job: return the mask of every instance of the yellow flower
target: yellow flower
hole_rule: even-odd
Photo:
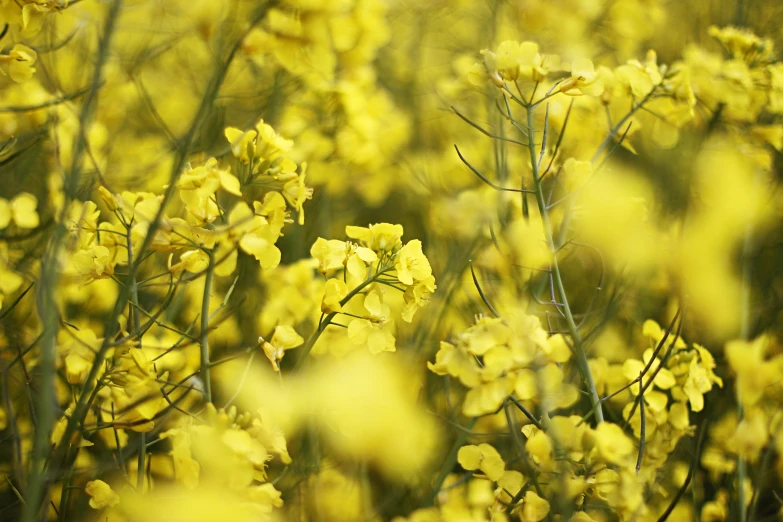
[[[602,422],[593,430],[589,434],[589,438],[599,458],[607,463],[617,465],[627,465],[635,452],[634,444],[618,425],[606,422]]]
[[[258,134],[256,145],[256,156],[260,159],[270,161],[280,156],[289,152],[293,147],[293,142],[282,137],[269,125],[260,119],[256,126]]]
[[[542,430],[535,429],[528,435],[528,439],[525,444],[525,448],[530,455],[534,463],[541,469],[547,471],[554,471],[554,445],[552,439]]]
[[[659,368],[661,360],[657,358],[652,363],[649,370],[645,375],[644,381],[645,383],[649,380],[650,376],[655,375],[653,384],[660,389],[667,390],[673,387],[677,383],[673,374],[668,368]],[[640,374],[649,362],[654,352],[652,349],[647,349],[643,355],[643,361],[632,359],[626,360],[623,365],[623,375],[630,381],[638,379]],[[638,382],[631,387],[631,391],[635,394],[638,394]]]
[[[401,246],[401,238],[403,234],[403,227],[400,225],[394,225],[386,223],[379,223],[368,227],[346,226],[346,235],[350,238],[359,240],[362,245],[380,254],[384,252],[396,252]]]
[[[520,472],[512,470],[506,470],[501,478],[497,482],[498,488],[512,495],[516,495],[521,489],[525,480],[523,476]],[[509,497],[506,502],[511,500]]]
[[[485,64],[490,65],[494,60],[494,67],[503,79],[511,81],[517,80],[520,74],[520,66],[532,63],[538,51],[537,44],[530,42],[524,42],[520,44],[514,41],[503,41],[497,48],[494,56],[490,56],[490,52],[485,54]]]
[[[101,199],[104,203],[109,211],[113,212],[119,209],[118,198],[105,187],[103,185],[99,185],[98,188],[99,195]]]
[[[423,280],[407,288],[404,294],[405,305],[401,315],[403,320],[410,323],[413,319],[413,317],[418,310],[430,302],[430,297],[436,288],[435,279],[432,275]]]
[[[97,245],[93,245],[88,249],[79,251],[73,256],[72,261],[73,266],[77,273],[81,275],[86,283],[92,282],[97,279],[110,278],[114,273],[114,267],[109,249],[103,246]]]
[[[482,356],[492,348],[496,346],[507,344],[511,338],[513,334],[512,330],[499,318],[482,317],[477,323],[460,334],[460,340],[465,343],[467,352],[473,355]]]
[[[19,194],[10,201],[0,198],[0,229],[7,228],[13,221],[19,228],[26,229],[32,229],[37,228],[40,222],[37,210],[37,199],[34,195],[24,192]]]
[[[463,468],[470,471],[475,470],[479,470],[485,474],[491,481],[498,481],[503,477],[505,469],[505,464],[502,458],[495,448],[488,444],[481,444],[477,446],[473,445],[464,446],[459,449],[457,457],[458,461]]]
[[[669,365],[674,374],[678,375],[678,385],[672,389],[672,396],[678,401],[690,404],[691,409],[695,412],[702,411],[704,404],[703,395],[712,389],[713,384],[723,387],[722,379],[714,374],[713,370],[716,366],[714,358],[708,350],[695,343],[692,350],[680,350],[671,357]],[[757,379],[763,379],[762,372],[759,372],[759,376],[753,376]]]
[[[702,410],[704,406],[704,401],[703,394],[711,390],[712,384],[708,377],[707,371],[700,365],[698,360],[695,357],[690,363],[688,375],[685,385],[683,387],[683,391],[686,395],[693,411],[698,412]]]
[[[473,357],[449,343],[442,341],[440,344],[440,348],[436,355],[436,363],[428,363],[428,368],[435,373],[439,375],[451,375],[458,378],[464,385],[471,388],[478,386],[481,382],[480,372]]]
[[[176,428],[162,433],[161,438],[171,438],[171,450],[169,454],[172,458],[174,470],[174,476],[178,482],[189,489],[194,489],[199,485],[200,465],[192,456],[191,443],[191,434],[188,429]]]
[[[17,291],[21,286],[25,280],[19,274],[11,269],[9,265],[8,252],[7,245],[4,243],[0,243],[0,310],[2,307],[3,301],[3,297]]]
[[[395,351],[394,322],[389,317],[391,312],[389,306],[382,303],[380,294],[376,291],[372,291],[364,298],[364,307],[369,313],[368,317],[351,321],[348,326],[348,335],[350,340],[356,344],[361,345],[366,344],[371,353],[375,354],[385,351]]]
[[[490,413],[496,412],[513,390],[514,384],[513,380],[508,376],[504,376],[472,388],[466,395],[463,405],[463,414],[470,417],[476,417]]]
[[[27,3],[22,9],[22,25],[23,31],[20,33],[26,37],[33,36],[39,32],[43,23],[45,15],[58,6],[58,2],[50,0],[38,0],[35,2]]]
[[[665,332],[656,321],[649,319],[644,322],[642,329],[642,334],[650,339],[656,346],[663,339]],[[681,337],[675,337],[675,332],[670,332],[670,334],[667,338],[666,344],[667,346],[674,342],[674,348],[679,349],[688,347]]]
[[[125,223],[130,223],[135,221],[137,223],[148,223],[154,218],[158,211],[162,197],[150,192],[133,192],[125,191],[121,193],[117,202]]]
[[[270,342],[265,341],[262,336],[258,338],[261,343],[263,351],[272,364],[274,370],[280,372],[279,363],[283,358],[286,350],[301,346],[304,340],[291,326],[280,325],[275,328],[274,333]]]
[[[423,253],[421,241],[417,240],[412,240],[400,249],[395,265],[398,280],[406,285],[413,285],[414,281],[424,281],[432,275],[432,270],[429,262]]]
[[[184,171],[177,181],[176,185],[179,190],[180,197],[190,214],[200,224],[212,222],[219,214],[219,210],[214,198],[216,192],[220,188],[235,196],[241,196],[240,184],[238,179],[227,169],[220,169],[216,158],[209,158],[204,164],[196,167],[190,167]]]
[[[94,235],[97,231],[98,223],[100,212],[94,202],[89,200],[84,202],[78,201],[72,202],[68,210],[69,231],[74,235],[78,237],[80,247],[84,249],[93,239]]]
[[[36,70],[33,66],[37,60],[37,53],[32,49],[22,44],[16,44],[11,50],[8,55],[0,56],[0,61],[8,62],[8,74],[13,81],[20,83],[24,82],[32,78]]]
[[[169,271],[177,277],[186,271],[190,273],[200,273],[207,269],[209,265],[209,255],[201,249],[194,249],[186,251],[181,254],[179,263],[172,265],[170,263],[171,257],[169,257]]]
[[[570,358],[572,353],[570,348],[562,334],[555,334],[547,339],[546,343],[541,347],[543,352],[547,355],[550,361],[557,363],[566,363]]]
[[[55,446],[60,444],[65,433],[65,429],[68,422],[73,413],[73,404],[66,409],[63,415],[53,427],[50,439],[51,443]],[[80,448],[93,446],[93,443],[84,439],[78,432],[73,434],[69,442],[71,446]]]
[[[752,135],[760,140],[769,144],[779,152],[783,151],[783,125],[778,124],[774,125],[757,125],[752,127],[750,131]]]
[[[517,81],[518,79],[538,82],[543,80],[549,72],[550,67],[559,63],[557,57],[543,56],[539,53],[539,46],[533,42],[526,42],[504,41],[497,47],[496,51],[482,50],[481,53],[484,58],[484,67],[490,81],[500,88],[507,81]],[[472,83],[477,84],[476,72],[473,72]]]
[[[518,372],[515,384],[515,388],[518,398],[524,400],[535,400],[543,405],[547,410],[568,407],[579,399],[578,390],[572,385],[564,381],[564,373],[558,364],[550,363],[535,371],[531,369],[524,369]]]
[[[265,218],[272,234],[280,237],[282,229],[286,223],[290,223],[289,215],[284,197],[278,192],[269,192],[264,197],[263,203],[258,201],[253,202],[253,207],[256,215],[261,216]]]
[[[715,494],[715,499],[704,503],[701,512],[701,521],[706,522],[720,522],[729,520],[730,509],[728,505],[729,500],[727,491],[725,489],[721,489]]]
[[[281,258],[281,251],[274,245],[279,236],[275,229],[269,226],[265,218],[256,215],[245,202],[239,201],[229,215],[229,223],[228,232],[231,237],[238,238],[238,244],[243,251],[254,256],[264,270],[268,270],[278,266]]]
[[[347,295],[348,291],[346,284],[340,279],[329,279],[325,285],[324,294],[321,303],[321,311],[324,313],[334,313],[342,311],[342,306],[340,303],[345,296]]]
[[[660,79],[660,75],[656,71],[652,73],[637,61],[633,60],[616,68],[615,73],[615,78],[618,84],[624,90],[624,94],[632,95],[635,99],[640,99],[651,92]]]
[[[603,93],[604,87],[603,82],[600,77],[596,72],[592,61],[583,58],[575,60],[572,64],[571,77],[561,83],[559,91],[570,95],[583,94],[591,96],[599,96]],[[573,92],[578,89],[579,93]]]
[[[765,43],[769,44],[756,35],[747,29],[729,26],[721,28],[714,26],[708,27],[708,34],[716,39],[728,50],[732,57],[736,57],[742,59],[748,59],[753,51],[757,51],[763,49]],[[769,49],[773,46],[769,45]]]
[[[346,269],[354,280],[359,280],[355,283],[357,284],[366,278],[368,265],[371,266],[378,258],[375,252],[365,247],[358,246],[349,243],[349,251],[346,263]]]
[[[85,491],[90,497],[89,505],[94,509],[103,509],[107,507],[113,507],[119,504],[120,498],[118,494],[105,482],[101,480],[95,480],[87,483],[85,487]]]
[[[267,270],[277,267],[281,259],[281,252],[275,245],[271,238],[258,234],[246,234],[240,241],[240,247],[246,252],[254,256],[259,263],[261,267]]]
[[[593,175],[593,167],[591,162],[587,161],[581,161],[574,158],[568,158],[563,164],[564,177],[562,175],[563,183],[568,191],[573,191],[585,185]]]
[[[89,328],[83,328],[79,330],[61,334],[60,344],[64,353],[68,353],[64,360],[66,372],[66,379],[71,384],[79,384],[83,382],[92,366],[96,353],[99,349],[102,343],[103,339],[97,337],[95,333]]]
[[[258,133],[254,130],[244,131],[231,127],[225,129],[224,133],[231,146],[232,154],[243,163],[247,164],[255,154],[255,140]]]
[[[290,205],[299,213],[298,224],[300,225],[304,224],[305,214],[304,215],[303,205],[305,201],[312,199],[313,193],[313,189],[306,186],[305,183],[306,170],[307,164],[302,162],[300,172],[296,178],[289,181],[283,186],[283,195]]]
[[[768,359],[766,357],[771,345],[771,338],[767,335],[763,335],[751,341],[735,340],[727,343],[725,349],[726,354],[729,364],[736,374],[736,385],[739,396],[745,406],[755,405],[762,398],[764,394],[772,391],[770,388],[773,383],[777,383],[783,380],[783,355],[777,355]]]
[[[324,274],[336,269],[343,268],[345,264],[347,251],[347,246],[345,242],[338,240],[329,240],[319,237],[310,249],[310,255],[319,261],[318,270]]]
[[[731,440],[731,446],[738,454],[752,462],[758,461],[760,455],[768,441],[770,436],[770,430],[768,417],[762,409],[757,407],[746,409],[743,419],[737,426],[737,428]]]
[[[537,522],[544,519],[549,512],[550,506],[549,502],[545,499],[541,498],[535,491],[529,490],[525,493],[521,520],[524,522]]]

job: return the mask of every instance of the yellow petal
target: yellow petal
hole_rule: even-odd
[[[120,500],[119,496],[106,482],[99,480],[87,482],[85,487],[85,491],[91,498],[88,504],[94,509],[102,509],[108,507],[113,507],[119,504]]]
[[[295,331],[293,327],[284,325],[278,325],[275,329],[271,342],[276,348],[288,349],[300,346],[305,340]]]
[[[242,195],[240,187],[240,183],[238,179],[228,171],[220,170],[220,184],[223,189],[228,192],[234,195],[238,196]]]
[[[539,497],[534,491],[530,490],[525,493],[522,515],[522,519],[526,522],[537,522],[546,518],[547,514],[549,513],[550,505],[547,500]]]
[[[39,224],[39,217],[36,209],[38,204],[37,199],[34,195],[27,193],[21,193],[11,200],[11,207],[14,221],[18,227],[26,229],[35,229]]]

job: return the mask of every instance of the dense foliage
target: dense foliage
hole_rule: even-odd
[[[433,522],[534,521],[783,520],[783,261],[779,183],[783,134],[783,61],[778,60],[783,6],[774,1],[556,0],[0,0],[0,520],[205,521],[275,520]]]

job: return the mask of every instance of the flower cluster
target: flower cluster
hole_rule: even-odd
[[[571,359],[571,350],[562,335],[548,336],[537,318],[522,314],[509,325],[499,318],[480,317],[475,325],[457,335],[453,344],[442,341],[434,363],[428,363],[430,370],[440,375],[450,375],[456,378],[469,389],[463,404],[463,414],[473,417],[498,411],[511,395],[524,402],[540,404],[544,412],[568,407],[578,399],[577,389],[567,381],[562,365]]]
[[[331,317],[341,313],[350,318],[347,327],[348,338],[355,344],[367,346],[370,352],[395,351],[394,321],[390,307],[386,302],[389,288],[403,292],[404,304],[399,314],[404,321],[411,322],[416,312],[428,303],[436,287],[431,265],[422,250],[422,244],[418,239],[402,244],[403,226],[381,223],[366,227],[346,226],[346,235],[357,242],[318,238],[311,248],[310,253],[318,262],[318,270],[327,278],[320,310]],[[359,294],[359,299],[352,299]]]
[[[653,0],[513,0],[501,2],[382,0],[189,0],[145,1],[0,0],[0,449],[1,518],[19,520],[191,521],[606,522],[773,520],[782,513],[775,489],[783,476],[783,350],[779,338],[781,276],[779,158],[783,145],[783,67],[780,35],[758,32],[780,17],[780,7],[770,0],[736,3],[731,26],[717,26],[712,3]]]

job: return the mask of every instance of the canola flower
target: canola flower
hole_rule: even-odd
[[[543,521],[773,520],[783,518],[782,354],[780,336],[779,166],[783,140],[783,64],[773,22],[783,14],[775,2],[681,3],[650,0],[435,2],[364,0],[206,0],[169,2],[0,0],[0,388],[0,518],[14,520],[204,521],[285,520],[426,522]]]

